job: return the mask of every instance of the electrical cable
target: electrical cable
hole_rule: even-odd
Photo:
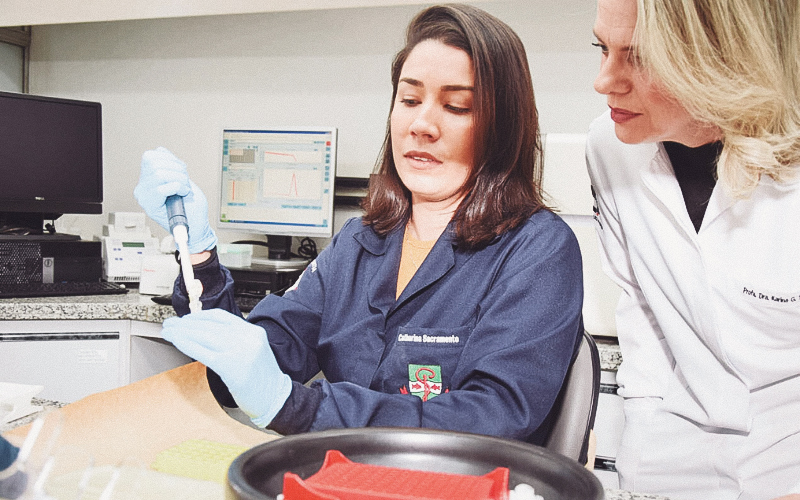
[[[317,257],[318,253],[316,244],[314,240],[308,237],[306,237],[301,240],[298,250],[299,257],[307,259],[313,259]]]
[[[19,226],[4,226],[0,228],[0,234],[21,235],[27,235],[31,234],[32,229],[28,228]]]

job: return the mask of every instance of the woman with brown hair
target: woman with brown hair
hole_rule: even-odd
[[[217,262],[212,241],[195,250],[195,276],[204,283],[204,307],[219,307],[164,321],[163,336],[187,354],[207,364],[225,383],[215,389],[219,402],[228,409],[239,406],[254,425],[287,434],[341,427],[400,426],[458,430],[539,442],[548,430],[541,427],[559,391],[582,332],[582,271],[578,245],[568,226],[542,204],[540,182],[542,164],[536,109],[524,48],[510,27],[477,8],[460,5],[430,7],[417,15],[408,28],[406,45],[396,57],[392,71],[393,99],[382,159],[364,201],[365,217],[349,221],[283,297],[268,296],[243,320],[232,299],[230,274]],[[192,205],[199,191],[190,184],[185,166],[165,150],[144,153],[139,203],[154,217],[161,216],[166,195],[190,193],[185,211],[204,214],[205,207]],[[179,277],[173,298],[179,315],[188,312],[185,286]],[[325,378],[303,386],[321,370]]]

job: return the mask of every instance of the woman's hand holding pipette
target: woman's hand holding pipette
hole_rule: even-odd
[[[194,313],[202,309],[200,298],[202,291],[202,284],[193,277],[191,255],[210,250],[216,246],[217,238],[208,223],[208,205],[204,194],[189,178],[185,163],[173,155],[170,151],[163,147],[143,153],[139,183],[133,192],[140,205],[150,217],[173,235],[181,256],[181,267],[190,301],[190,311]]]
[[[220,309],[211,309],[181,317],[169,318],[163,322],[162,336],[185,354],[208,366],[222,378],[236,402],[258,427],[266,427],[282,408],[292,389],[292,381],[279,367],[269,344],[266,333],[263,328],[249,323],[240,317]]]
[[[207,199],[199,187],[190,180],[185,163],[165,148],[161,147],[154,150],[146,151],[142,157],[139,183],[134,190],[135,197],[148,216],[169,232],[170,230],[165,200],[172,195],[182,196],[188,225],[188,249],[191,255],[213,249],[217,243],[217,237],[209,225]]]

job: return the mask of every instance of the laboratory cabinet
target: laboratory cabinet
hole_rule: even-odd
[[[37,397],[65,402],[72,402],[89,394],[115,388],[124,383],[127,360],[127,346],[119,339],[128,337],[130,326],[128,321],[57,321],[0,321],[0,364],[3,368],[0,377],[1,381],[24,384],[41,385],[45,388]]]
[[[36,397],[66,403],[73,402],[91,394],[116,388],[192,361],[160,338],[160,323],[126,320],[22,320],[18,321],[0,321],[0,381],[44,386]]]

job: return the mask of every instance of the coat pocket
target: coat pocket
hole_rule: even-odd
[[[412,328],[402,327],[398,329],[397,339],[389,346],[372,385],[383,392],[392,393],[413,394],[426,401],[447,392],[453,383],[453,377],[471,329],[465,326],[453,328]]]

